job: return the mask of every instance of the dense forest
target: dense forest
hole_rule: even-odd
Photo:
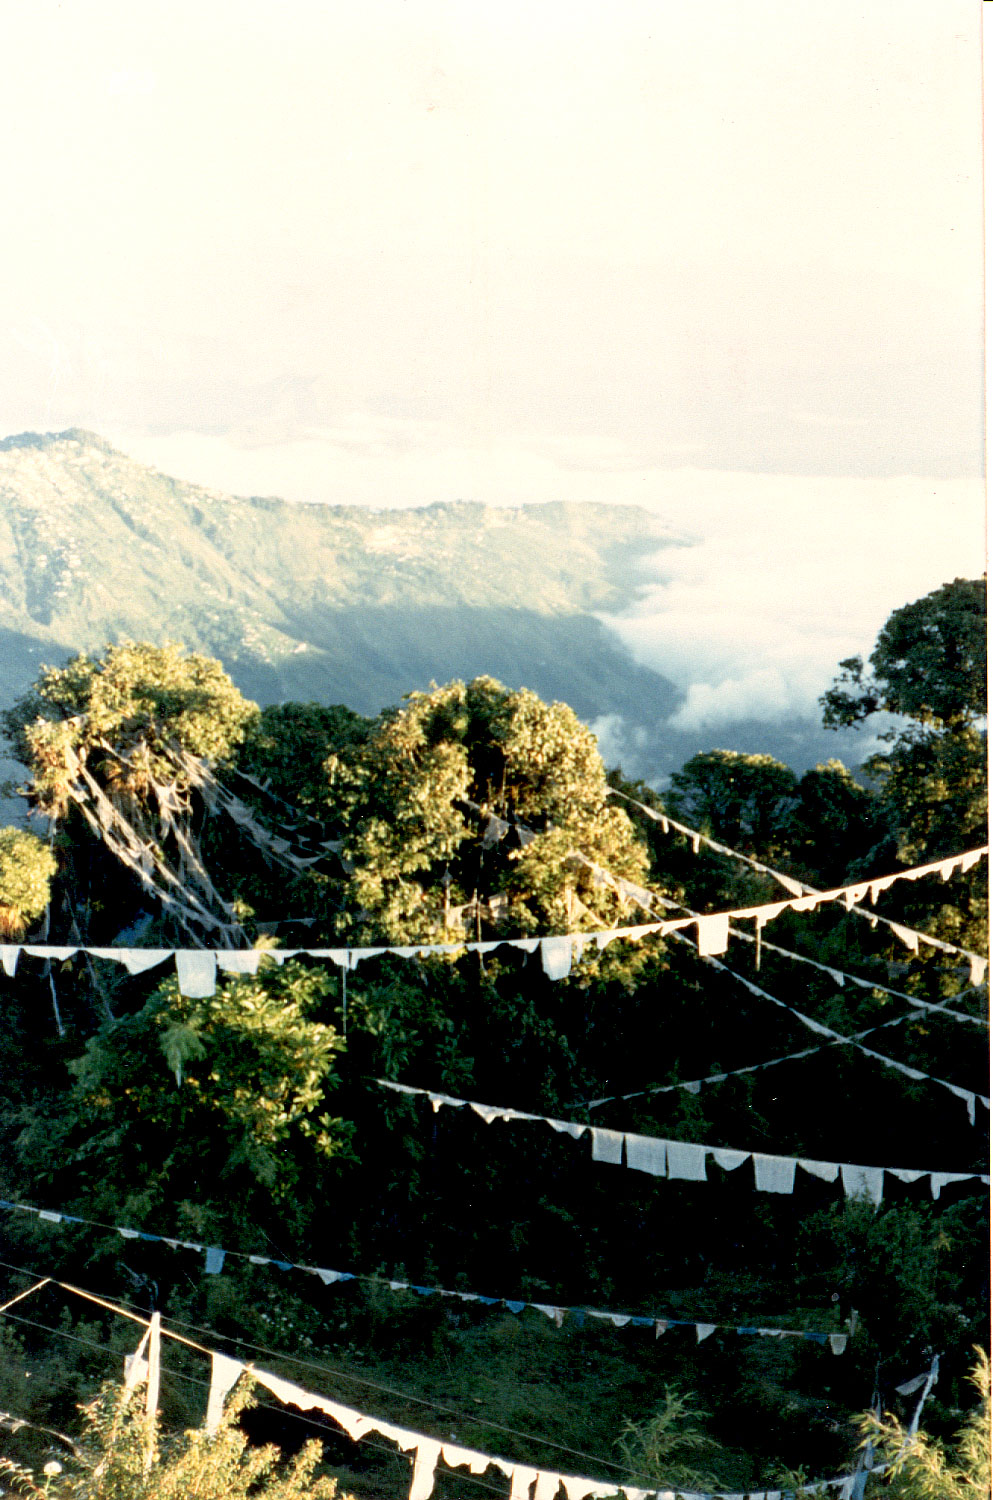
[[[845,660],[821,701],[828,727],[879,724],[878,750],[856,775],[834,760],[799,775],[767,755],[715,750],[693,755],[662,794],[603,765],[594,737],[568,707],[484,677],[417,692],[375,717],[312,702],[256,708],[213,660],[168,644],[119,644],[47,669],[2,718],[30,819],[0,832],[3,1098],[0,1102],[0,1438],[11,1492],[93,1495],[216,1493],[194,1482],[212,1363],[173,1338],[162,1353],[158,1440],[174,1468],[158,1489],[139,1459],[74,1471],[72,1452],[118,1432],[104,1393],[81,1430],[79,1409],[124,1367],[153,1311],[167,1330],[407,1431],[508,1460],[514,1499],[553,1500],[545,1474],[591,1476],[598,1494],[786,1492],[856,1471],[868,1411],[919,1420],[935,1440],[952,1440],[977,1402],[972,1377],[988,1324],[988,1090],[987,881],[987,845],[985,582],[957,579],[890,616],[868,659]],[[224,1494],[311,1495],[406,1496],[412,1458],[391,1442],[353,1436],[240,1383],[214,1446],[228,1456]],[[414,1463],[415,1492],[447,1497],[508,1493],[504,1475],[437,1464],[432,1488]]]

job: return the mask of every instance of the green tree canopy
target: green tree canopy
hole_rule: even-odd
[[[186,653],[176,644],[125,643],[109,646],[99,659],[81,653],[61,668],[45,667],[33,688],[0,716],[7,739],[31,775],[27,791],[31,804],[50,816],[63,817],[71,800],[77,762],[83,761],[109,791],[139,799],[147,795],[153,780],[177,780],[174,752],[180,750],[214,765],[229,758],[258,713],[258,707],[244,698],[216,659]]]
[[[77,936],[91,888],[99,905],[107,867],[85,870],[87,842],[83,827],[114,856],[118,891],[124,866],[138,887],[153,895],[196,942],[204,929],[222,943],[237,929],[232,910],[217,890],[203,863],[193,817],[213,788],[213,769],[229,760],[258,713],[257,706],[244,698],[216,660],[184,652],[179,646],[126,643],[108,647],[100,658],[79,655],[62,668],[45,667],[33,688],[0,717],[5,734],[29,774],[24,793],[33,809],[63,824],[73,869],[66,884],[77,888],[72,919]]]
[[[695,755],[672,778],[673,793],[667,800],[693,824],[740,851],[770,857],[783,850],[798,783],[793,771],[770,756],[717,749]]]
[[[240,771],[260,781],[272,794],[304,811],[320,812],[327,796],[327,757],[355,748],[366,739],[373,721],[340,704],[326,705],[314,702],[291,702],[267,706],[250,726],[238,753],[237,766]]]
[[[891,747],[870,757],[864,767],[878,790],[894,859],[913,866],[985,843],[987,808],[987,735],[980,722],[986,712],[986,577],[976,580],[958,579],[892,613],[885,624],[869,659],[873,672],[867,676],[860,657],[841,662],[842,673],[821,700],[825,725],[836,729],[859,724],[880,710],[905,716],[905,727],[887,729],[881,736]],[[904,911],[916,925],[965,946],[983,945],[986,916],[985,882],[977,875],[962,878],[937,911],[932,899],[917,913],[909,896]]]
[[[895,610],[887,619],[868,662],[873,671],[868,675],[861,656],[841,661],[841,673],[821,700],[826,726],[841,727],[858,724],[880,710],[910,717],[922,725],[950,728],[973,723],[986,714],[986,578],[971,580],[958,578],[920,599]]]
[[[69,1067],[75,1081],[66,1093],[57,1126],[60,1159],[69,1170],[61,1191],[99,1203],[141,1172],[141,1213],[162,1196],[167,1205],[189,1194],[203,1206],[215,1201],[229,1219],[243,1213],[264,1216],[275,1199],[286,1216],[302,1181],[318,1159],[332,1158],[346,1147],[350,1129],[329,1113],[328,1094],[336,1084],[336,1056],[344,1045],[335,1027],[315,1019],[336,983],[327,973],[288,960],[282,967],[263,959],[258,975],[226,979],[209,999],[193,999],[180,994],[175,977],[161,983],[139,1011],[104,1024]],[[24,1164],[51,1153],[52,1141],[29,1126],[18,1142],[17,1153]]]
[[[565,704],[547,704],[527,689],[512,692],[491,678],[482,677],[411,695],[405,708],[383,712],[363,745],[330,758],[330,806],[345,825],[344,852],[351,865],[347,893],[352,929],[392,941],[437,940],[450,931],[566,931],[582,916],[595,924],[612,920],[625,901],[600,871],[635,880],[644,878],[648,857],[624,812],[607,804],[607,781],[594,736]]]
[[[50,901],[51,883],[56,871],[56,860],[48,845],[28,831],[13,827],[0,828],[0,937],[22,937],[28,926],[42,915]]]

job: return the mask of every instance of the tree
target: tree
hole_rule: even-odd
[[[986,711],[986,578],[975,580],[958,579],[890,614],[869,660],[874,674],[867,677],[861,657],[841,662],[842,673],[821,700],[825,726],[836,729],[861,723],[880,711],[905,717],[904,727],[885,727],[880,737],[893,747],[870,757],[864,768],[878,785],[889,821],[897,858],[909,864],[926,862],[985,841],[986,801],[986,733],[978,725]]]
[[[329,756],[341,753],[364,743],[373,721],[342,705],[290,702],[267,706],[250,726],[239,749],[236,761],[236,770],[261,782],[271,794],[296,808],[312,814],[322,812],[327,790],[326,762]]]
[[[203,1209],[213,1203],[229,1223],[233,1215],[265,1217],[277,1202],[284,1221],[296,1208],[300,1185],[317,1164],[346,1150],[350,1128],[328,1112],[328,1093],[336,1083],[335,1058],[344,1045],[336,1029],[313,1018],[335,986],[333,977],[290,960],[280,967],[263,959],[258,975],[227,979],[209,999],[182,996],[174,977],[161,983],[138,1013],[106,1023],[69,1067],[75,1081],[53,1116],[34,1116],[17,1143],[16,1158],[31,1179],[58,1183],[58,1191],[86,1201],[92,1214],[134,1200],[137,1213],[175,1213],[176,1202],[192,1194]]]
[[[889,1483],[887,1493],[909,1500],[989,1500],[993,1470],[991,1459],[991,1396],[990,1363],[985,1351],[976,1347],[977,1360],[969,1379],[979,1393],[980,1403],[969,1414],[951,1450],[924,1432],[910,1432],[889,1412],[882,1419],[870,1413],[863,1418],[862,1429],[867,1444],[874,1446],[876,1460],[884,1462]]]
[[[243,1376],[229,1398],[217,1432],[195,1429],[163,1435],[156,1421],[151,1455],[148,1449],[148,1429],[144,1412],[144,1393],[108,1384],[84,1409],[85,1437],[64,1466],[55,1460],[46,1464],[41,1476],[8,1460],[0,1460],[0,1475],[23,1496],[49,1496],[53,1500],[190,1500],[310,1500],[347,1500],[332,1479],[314,1474],[323,1457],[320,1439],[311,1439],[287,1462],[275,1444],[253,1446],[236,1421],[254,1406],[250,1379]]]
[[[841,884],[851,872],[857,870],[870,852],[887,834],[885,809],[877,792],[871,787],[861,784],[841,761],[832,759],[804,773],[798,784],[797,799],[791,815],[790,840],[793,858],[810,873],[814,882],[829,887]]]
[[[92,891],[98,904],[108,868],[97,860],[87,873],[84,849],[93,850],[95,838],[114,858],[118,890],[122,866],[132,877],[132,907],[139,891],[149,892],[196,942],[205,930],[223,944],[238,927],[232,909],[215,887],[200,854],[195,822],[216,791],[212,770],[230,759],[259,709],[244,698],[216,660],[184,653],[177,645],[123,644],[109,647],[99,659],[80,654],[62,668],[44,668],[36,685],[0,718],[15,754],[30,772],[24,793],[33,811],[54,820],[68,835],[61,846],[67,853],[79,849],[64,886],[73,888],[71,926],[78,939],[88,924],[84,911]]]
[[[734,751],[717,749],[695,755],[672,778],[673,795],[666,800],[688,820],[739,851],[772,859],[784,849],[797,787],[796,777],[790,769],[766,754],[752,755]]]
[[[948,729],[974,723],[986,714],[986,577],[976,580],[958,579],[891,613],[882,630],[869,660],[873,675],[867,675],[861,656],[841,661],[841,674],[821,699],[826,726],[835,728],[857,725],[878,711],[907,716],[925,726],[939,726]]]
[[[56,860],[49,847],[33,834],[15,827],[0,828],[0,936],[15,939],[23,936],[30,924],[41,916],[48,905],[51,894],[51,883],[56,871]]]
[[[378,941],[448,940],[465,933],[561,931],[609,923],[627,901],[604,871],[624,879],[643,880],[648,858],[624,812],[607,804],[607,782],[594,736],[564,703],[547,704],[527,689],[512,692],[491,678],[482,677],[410,695],[406,708],[381,713],[363,744],[329,759],[330,808],[345,826],[343,852],[351,867],[347,881],[345,929]]]
[[[80,760],[117,798],[146,799],[156,781],[172,781],[176,778],[175,752],[178,748],[213,765],[228,759],[258,713],[258,707],[244,698],[216,660],[195,654],[187,655],[175,644],[124,643],[108,647],[100,659],[80,654],[62,668],[44,667],[36,684],[0,717],[17,758],[29,769],[30,779],[26,794],[32,807],[49,816],[64,818],[73,799]]]

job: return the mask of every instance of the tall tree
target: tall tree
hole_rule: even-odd
[[[950,729],[974,724],[986,714],[986,578],[971,580],[958,578],[920,599],[895,610],[888,618],[869,658],[870,674],[860,656],[842,660],[840,674],[822,698],[825,725],[836,728],[859,724],[878,711],[907,716],[920,726]]]
[[[870,673],[859,656],[842,661],[840,674],[821,700],[825,726],[837,729],[863,723],[879,712],[899,717],[884,722],[879,736],[890,747],[870,757],[863,768],[878,786],[887,816],[893,859],[909,864],[928,862],[987,841],[987,734],[982,722],[986,712],[986,578],[958,579],[891,613],[869,658]],[[967,946],[985,945],[985,888],[976,875],[962,880],[936,919],[942,935]]]
[[[49,846],[30,832],[12,826],[0,829],[0,937],[17,938],[23,936],[28,927],[43,914],[50,901],[51,883],[56,871],[56,860]]]
[[[785,850],[792,811],[798,783],[792,770],[768,755],[716,749],[696,754],[672,777],[673,795],[667,799],[676,810],[717,839],[749,854],[772,858]]]
[[[65,834],[59,847],[72,867],[63,889],[73,891],[71,923],[76,938],[87,936],[89,913],[100,906],[109,863],[91,858],[100,845],[113,856],[118,927],[123,894],[130,882],[132,909],[142,891],[165,909],[193,941],[226,942],[238,926],[230,906],[214,885],[199,850],[197,822],[213,792],[213,769],[229,760],[259,710],[236,689],[218,661],[185,653],[178,646],[125,643],[107,648],[100,658],[78,655],[61,668],[45,667],[33,688],[0,717],[14,753],[29,772],[24,792],[32,812],[48,817]],[[130,872],[131,882],[121,880],[121,867]]]
[[[439,940],[448,932],[553,931],[606,923],[627,905],[625,896],[605,873],[633,880],[644,879],[648,857],[624,812],[607,802],[607,781],[594,736],[565,704],[547,704],[529,690],[511,691],[489,677],[411,694],[405,708],[383,712],[364,743],[329,760],[330,806],[345,824],[344,853],[349,862],[347,929],[390,941]]]

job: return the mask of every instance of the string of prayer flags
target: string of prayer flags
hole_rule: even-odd
[[[964,999],[976,986],[971,986],[967,990],[944,1001],[932,1002],[886,986],[876,980],[855,975],[796,952],[765,941],[764,948],[790,960],[810,966],[830,975],[840,989],[848,982],[865,989],[875,990],[905,1001],[916,1009],[921,1009],[962,1022],[984,1027],[989,1026],[986,1018],[973,1016],[950,1008],[954,1001]],[[731,936],[751,944],[754,940],[753,935],[731,928]]]
[[[886,1172],[906,1184],[929,1178],[933,1198],[937,1201],[944,1186],[958,1182],[977,1182],[988,1185],[990,1176],[975,1172],[959,1173],[917,1168],[880,1167],[787,1157],[691,1142],[666,1140],[592,1126],[580,1126],[578,1133],[590,1132],[593,1160],[612,1165],[621,1165],[672,1180],[707,1182],[706,1161],[709,1156],[724,1170],[734,1170],[751,1156],[755,1169],[755,1188],[760,1191],[793,1192],[793,1168],[798,1165],[810,1175],[828,1182],[836,1181],[840,1172],[846,1197],[868,1196],[877,1205],[882,1199]],[[559,1130],[575,1122],[554,1121],[544,1116],[505,1107],[488,1105],[380,1078],[378,1085],[405,1094],[427,1097],[435,1113],[443,1106],[471,1109],[489,1124],[495,1120],[541,1122]]]
[[[423,1297],[435,1296],[488,1307],[502,1307],[517,1315],[529,1309],[540,1313],[561,1329],[568,1319],[580,1326],[589,1318],[608,1322],[615,1328],[630,1327],[654,1329],[656,1338],[668,1329],[699,1327],[697,1320],[665,1316],[621,1313],[582,1306],[555,1305],[424,1285],[366,1274],[345,1272],[193,1243],[121,1226],[106,1226],[67,1212],[49,1210],[1,1199],[0,1207],[32,1214],[48,1223],[74,1223],[115,1230],[122,1238],[164,1244],[171,1248],[203,1253],[206,1257],[204,1269],[206,1274],[220,1274],[227,1257],[243,1259],[254,1265],[270,1266],[283,1271],[297,1271],[317,1276],[325,1286],[357,1281],[383,1286],[396,1293],[408,1291]],[[837,1342],[839,1335],[804,1329],[758,1327],[742,1324],[714,1324],[715,1328],[741,1335],[757,1335],[780,1338],[796,1338],[830,1346],[835,1353],[842,1353],[846,1344]]]
[[[373,1433],[386,1438],[411,1457],[411,1483],[408,1500],[430,1500],[440,1462],[450,1469],[467,1468],[471,1474],[482,1475],[493,1466],[511,1480],[510,1500],[557,1500],[561,1488],[568,1500],[608,1500],[619,1493],[627,1500],[677,1500],[672,1490],[646,1489],[629,1484],[561,1474],[460,1446],[453,1435],[447,1440],[406,1429],[322,1396],[280,1376],[216,1351],[162,1325],[160,1312],[152,1313],[136,1352],[125,1357],[126,1388],[147,1382],[146,1417],[153,1416],[157,1402],[161,1338],[168,1338],[210,1358],[211,1370],[204,1426],[206,1433],[216,1432],[222,1419],[226,1399],[242,1374],[263,1387],[283,1403],[304,1411],[320,1411],[328,1416],[355,1442]],[[798,1494],[823,1494],[826,1490],[837,1491],[840,1500],[852,1500],[853,1475],[816,1480],[785,1493],[778,1490],[751,1491],[747,1500],[790,1500]],[[112,1302],[64,1282],[54,1282],[60,1289],[135,1321],[144,1321]],[[678,1500],[746,1500],[745,1495],[722,1492],[680,1492]],[[937,1360],[933,1360],[926,1395],[937,1376]],[[707,1337],[713,1325],[700,1325],[700,1339]],[[610,1460],[599,1460],[604,1467],[621,1468]],[[46,1277],[34,1290],[50,1283]]]
[[[793,1061],[804,1059],[836,1046],[857,1044],[878,1031],[902,1025],[916,1018],[916,1013],[911,1011],[905,1014],[874,1025],[848,1037],[839,1036],[817,1045],[782,1055],[743,1067],[715,1073],[693,1080],[681,1080],[668,1084],[577,1102],[573,1107],[590,1111],[612,1102],[620,1102],[682,1090],[697,1095],[703,1086],[719,1084],[731,1078],[771,1068]],[[922,1073],[922,1078],[945,1087],[965,1100],[971,1123],[975,1123],[975,1103],[977,1098],[989,1109],[988,1098]],[[861,1051],[887,1064],[894,1061],[862,1046]],[[911,1070],[914,1077],[918,1070]]]
[[[794,881],[803,893],[786,902],[773,902],[705,915],[699,914],[630,926],[534,938],[501,938],[487,941],[352,948],[306,948],[257,950],[215,949],[141,949],[38,944],[2,945],[0,956],[4,972],[13,977],[21,953],[48,961],[67,961],[78,953],[122,963],[130,973],[140,973],[172,956],[181,992],[191,998],[207,998],[215,993],[217,969],[225,973],[254,973],[262,956],[278,963],[299,955],[330,962],[348,971],[361,962],[384,954],[404,958],[457,955],[463,952],[489,953],[500,946],[532,953],[540,946],[544,971],[552,979],[567,978],[574,960],[592,942],[601,950],[619,937],[636,942],[650,933],[665,936],[695,924],[697,931],[697,946],[702,956],[714,956],[726,952],[731,920],[753,917],[761,927],[788,909],[804,912],[837,900],[861,899],[861,893],[885,889],[898,880],[914,879],[949,866],[967,868],[989,851],[986,847],[941,862],[821,893]],[[592,866],[590,861],[576,852],[574,859],[595,869],[627,897],[650,910],[656,904],[675,905],[653,892]],[[905,936],[969,958],[972,984],[981,983],[988,960],[925,934],[899,929]],[[872,920],[900,926],[871,912]]]
[[[561,1488],[568,1500],[608,1500],[619,1493],[629,1500],[677,1500],[673,1490],[648,1489],[614,1480],[603,1481],[574,1475],[567,1475],[463,1447],[453,1439],[446,1442],[364,1414],[249,1364],[244,1371],[284,1403],[305,1411],[319,1410],[332,1418],[355,1442],[373,1432],[395,1443],[401,1451],[413,1456],[409,1500],[430,1500],[440,1462],[448,1469],[467,1468],[471,1474],[482,1475],[493,1467],[510,1479],[509,1500],[557,1500]],[[839,1500],[851,1500],[853,1475],[818,1480],[795,1488],[790,1494],[822,1494],[825,1490],[838,1493]],[[746,1500],[745,1494],[678,1491],[679,1500]],[[781,1490],[752,1490],[747,1500],[787,1500]],[[218,1375],[218,1380],[231,1378],[226,1366]]]
[[[970,1123],[975,1125],[975,1109],[977,1097],[989,1111],[990,1098],[926,1073],[864,1046],[860,1036],[847,1036],[823,1025],[796,1008],[779,999],[712,956],[704,955],[705,961],[712,967],[729,975],[756,997],[767,1001],[785,1010],[809,1030],[831,1039],[833,1045],[850,1045],[863,1054],[916,1081],[927,1081],[953,1094],[965,1102]],[[689,942],[677,934],[677,940]]]
[[[361,962],[383,955],[403,958],[454,957],[465,952],[487,954],[502,946],[529,954],[540,950],[544,972],[550,979],[568,978],[574,960],[592,943],[601,950],[616,939],[639,941],[648,934],[664,935],[694,923],[690,917],[559,936],[396,945],[355,948],[232,949],[154,949],[26,944],[0,944],[0,963],[8,977],[14,978],[21,954],[49,961],[65,962],[80,954],[121,964],[134,976],[173,959],[180,992],[190,998],[208,998],[215,993],[217,974],[255,975],[263,959],[280,965],[288,959],[303,957],[329,962],[346,971],[356,969]]]
[[[965,873],[990,852],[988,845],[905,871],[875,878],[829,892],[822,892],[675,820],[667,814],[662,814],[613,787],[607,794],[621,797],[663,827],[664,833],[673,830],[690,839],[694,853],[699,852],[701,844],[723,855],[742,862],[758,872],[773,878],[795,897],[843,900],[847,910],[869,919],[874,925],[881,920],[912,952],[917,952],[921,942],[947,953],[954,953],[968,958],[970,963],[970,984],[981,984],[988,967],[988,959],[919,931],[907,928],[874,912],[869,912],[857,906],[868,894],[874,906],[879,895],[901,879],[917,880],[926,876],[938,875],[946,882],[958,868]],[[790,903],[795,910],[814,909],[800,904]]]

